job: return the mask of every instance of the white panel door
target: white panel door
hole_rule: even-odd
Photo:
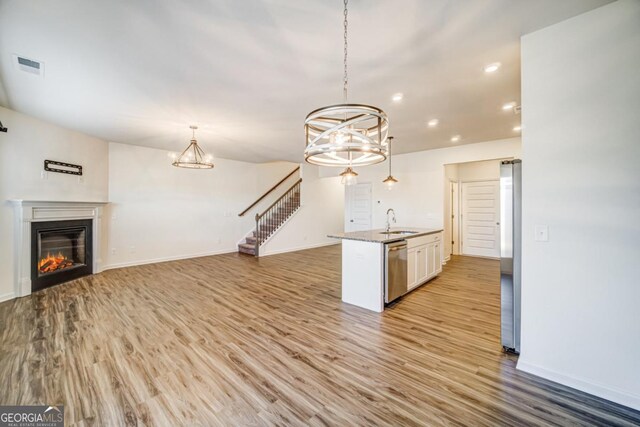
[[[348,186],[345,189],[345,231],[348,232],[363,230],[370,230],[372,227],[372,187],[371,183],[365,183]]]
[[[483,181],[481,182],[470,182],[462,184],[462,234],[461,238],[463,255],[483,256],[496,258],[500,257],[499,214],[499,181]]]

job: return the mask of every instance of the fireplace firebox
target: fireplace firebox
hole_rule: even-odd
[[[92,229],[92,219],[86,220],[76,220],[33,222],[31,226],[31,282],[32,292],[84,276],[92,274],[92,246],[93,242]]]

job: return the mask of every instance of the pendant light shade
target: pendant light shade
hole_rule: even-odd
[[[358,174],[350,167],[348,167],[340,174],[341,178],[341,183],[348,186],[357,184],[357,178]]]
[[[195,169],[210,169],[214,167],[212,161],[213,159],[211,155],[205,154],[203,150],[199,146],[195,137],[195,131],[198,126],[189,126],[192,131],[192,138],[188,147],[173,161],[172,165],[177,167]]]
[[[389,190],[393,189],[394,185],[399,182],[398,181],[395,177],[392,176],[391,171],[391,143],[394,138],[393,136],[389,136],[388,139],[388,151],[389,155],[388,160],[389,169],[389,173],[388,177],[383,180],[383,182],[387,187]]]
[[[383,179],[383,183],[387,185],[387,187],[389,190],[393,189],[393,187],[398,181],[397,179],[390,175],[384,180]]]
[[[308,114],[305,120],[305,160],[309,163],[324,166],[347,167],[370,165],[384,161],[387,156],[387,137],[389,126],[388,118],[385,112],[379,108],[373,106],[353,103],[348,102],[347,45],[348,11],[347,6],[348,0],[344,0],[344,50],[343,103],[324,107],[315,110]]]

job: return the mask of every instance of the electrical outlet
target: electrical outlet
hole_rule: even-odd
[[[116,248],[112,248],[111,250],[111,254],[114,255],[116,254]]]
[[[43,180],[47,180],[48,178],[48,172],[46,171],[41,171],[41,179]]]
[[[218,238],[217,241],[218,244],[221,244],[222,243],[222,239],[220,238]]]
[[[82,176],[78,176],[78,183],[83,184],[84,182],[84,177]]]
[[[135,246],[130,246],[130,253],[133,254],[137,251],[136,250]]]
[[[547,242],[548,240],[548,226],[544,225],[536,225],[535,228],[535,241]]]

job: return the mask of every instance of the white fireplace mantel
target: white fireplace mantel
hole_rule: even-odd
[[[100,253],[102,211],[107,202],[55,201],[31,200],[10,200],[14,206],[15,214],[14,242],[16,259],[14,265],[14,287],[15,297],[31,295],[31,222],[85,219],[92,219],[93,229],[93,262],[92,269],[94,274],[102,271],[102,261]]]

